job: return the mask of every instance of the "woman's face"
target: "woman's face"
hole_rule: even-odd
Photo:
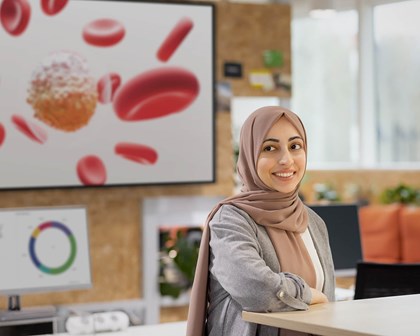
[[[263,142],[257,162],[257,172],[259,177],[266,186],[283,193],[288,193],[294,191],[304,174],[306,165],[306,153],[304,147],[304,141],[292,123],[286,117],[281,117],[272,127],[267,134]]]

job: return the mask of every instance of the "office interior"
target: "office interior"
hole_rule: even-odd
[[[198,226],[216,200],[229,196],[238,191],[238,181],[235,172],[235,136],[242,117],[234,114],[249,113],[258,105],[277,104],[290,108],[302,117],[308,131],[309,141],[308,169],[301,186],[301,195],[308,204],[355,204],[360,208],[378,206],[377,212],[366,214],[371,219],[385,213],[395,217],[405,208],[420,212],[420,166],[420,128],[419,93],[413,82],[420,69],[418,25],[399,15],[420,14],[420,1],[366,0],[298,0],[256,1],[214,1],[214,69],[214,181],[191,183],[174,183],[65,188],[7,188],[0,191],[0,208],[64,207],[78,205],[86,206],[89,229],[89,246],[92,287],[87,289],[23,294],[20,299],[22,307],[53,306],[80,312],[124,310],[129,314],[131,325],[185,321],[188,309],[188,291],[177,298],[161,297],[158,286],[159,226],[184,224]],[[400,199],[384,200],[385,191],[403,188],[412,196],[409,201]],[[412,48],[395,55],[378,55],[396,40]],[[398,244],[398,256],[384,256],[384,262],[400,264],[404,246],[388,237],[390,244]],[[387,25],[386,29],[378,23],[393,12],[401,26]],[[341,287],[354,289],[354,276],[343,276]],[[7,310],[9,303],[6,294],[0,297],[0,310]],[[242,72],[239,76],[228,72],[229,63]],[[400,67],[388,57],[407,61]],[[420,263],[420,257],[407,258],[409,263]],[[263,57],[279,58],[272,64]],[[7,85],[0,77],[0,87]],[[56,331],[66,331],[63,324]],[[420,215],[416,214],[417,222],[420,226]],[[375,29],[384,35],[375,36]],[[401,28],[405,21],[407,30]],[[381,70],[387,73],[381,78]],[[343,44],[336,47],[337,40]],[[395,235],[401,238],[399,230]]]

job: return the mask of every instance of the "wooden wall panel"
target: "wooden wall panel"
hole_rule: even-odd
[[[291,11],[290,6],[279,4],[250,4],[222,2],[217,4],[216,16],[217,26],[217,79],[230,82],[234,96],[269,96],[290,97],[290,92],[283,89],[277,89],[269,91],[251,87],[249,83],[249,75],[251,71],[264,69],[263,54],[264,50],[274,49],[282,52],[284,57],[284,65],[272,70],[291,75],[291,46],[290,33]],[[243,66],[243,78],[223,78],[223,64],[227,61],[241,62]]]

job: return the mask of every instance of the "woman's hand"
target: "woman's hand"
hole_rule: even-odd
[[[309,288],[311,289],[312,297],[310,304],[311,305],[321,303],[325,303],[329,302],[328,299],[325,294],[318,290],[313,288]]]

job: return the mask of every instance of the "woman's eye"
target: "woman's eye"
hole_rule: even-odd
[[[301,145],[302,144],[296,143],[291,145],[291,149],[296,150],[302,149],[303,146]]]
[[[263,151],[267,152],[275,150],[275,147],[270,145],[266,146],[263,148]]]

